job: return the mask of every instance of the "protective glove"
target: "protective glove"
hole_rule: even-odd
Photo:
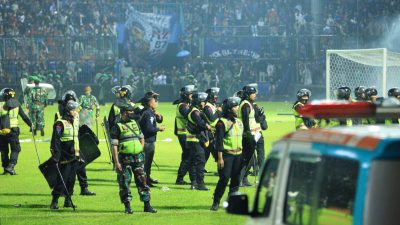
[[[248,140],[254,140],[254,135],[250,132],[252,131],[247,131],[244,133],[244,137]]]
[[[12,130],[8,128],[4,128],[0,130],[0,135],[6,135],[10,133],[11,131]]]

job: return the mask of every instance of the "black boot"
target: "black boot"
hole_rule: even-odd
[[[197,187],[196,189],[199,190],[205,191],[209,191],[210,190],[204,183],[200,183]]]
[[[56,196],[53,196],[52,201],[50,207],[50,209],[59,209],[58,204],[58,198],[60,197]]]
[[[94,192],[89,191],[87,187],[82,189],[81,188],[81,192],[80,195],[87,196],[93,196],[97,194]]]
[[[40,132],[41,132],[41,136],[44,136],[44,129],[41,129]]]
[[[210,209],[212,211],[218,211],[219,205],[219,200],[215,199],[214,199],[213,203]]]
[[[178,185],[185,185],[190,184],[182,179],[177,179],[175,184]]]
[[[72,204],[72,200],[71,202],[70,198],[66,197],[65,201],[64,202],[64,207],[67,208],[77,208],[77,206]]]
[[[125,207],[125,212],[124,210],[125,214],[132,214],[133,212],[130,205],[130,202],[129,201],[124,203]]]
[[[14,164],[10,164],[4,169],[5,171],[6,172],[12,175],[16,175],[16,173],[14,169],[15,165]]]
[[[196,181],[195,181],[191,183],[191,185],[190,189],[192,190],[196,190],[198,187],[198,185]]]
[[[150,202],[148,201],[146,202],[144,202],[144,212],[155,213],[157,213],[157,210],[151,207]]]

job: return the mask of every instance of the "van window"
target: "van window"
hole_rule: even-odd
[[[273,197],[273,192],[276,185],[276,177],[279,164],[279,159],[271,158],[267,160],[262,175],[261,173],[260,182],[256,195],[255,202],[254,214],[257,216],[268,216],[270,211],[271,206]]]
[[[292,154],[288,178],[286,193],[284,220],[286,224],[297,225],[309,224],[318,225],[322,225],[339,224],[343,225],[352,224],[353,218],[352,214],[356,190],[359,167],[359,163],[353,160],[324,156],[307,156]]]

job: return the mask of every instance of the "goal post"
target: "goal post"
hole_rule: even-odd
[[[355,88],[359,86],[364,86],[369,87],[374,86],[378,91],[378,96],[386,97],[388,89],[395,87],[400,87],[400,53],[393,52],[389,51],[385,48],[381,48],[377,49],[363,49],[341,50],[327,50],[326,55],[326,99],[335,99],[335,90],[341,86],[347,86],[351,88],[353,94]]]

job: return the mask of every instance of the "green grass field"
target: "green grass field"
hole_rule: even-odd
[[[9,224],[58,224],[157,224],[167,225],[178,224],[186,225],[195,224],[244,224],[246,217],[229,215],[222,208],[217,212],[211,212],[209,209],[212,203],[212,197],[218,177],[208,173],[205,178],[205,182],[211,190],[206,192],[189,190],[189,186],[179,186],[174,184],[179,163],[181,151],[177,139],[173,134],[173,127],[175,108],[171,103],[160,103],[158,110],[164,117],[164,124],[168,127],[165,132],[159,133],[156,148],[155,161],[159,166],[159,170],[153,164],[152,171],[152,176],[162,182],[152,189],[152,206],[158,210],[158,214],[149,214],[143,213],[143,205],[140,201],[134,185],[132,190],[133,198],[131,204],[134,211],[134,215],[127,215],[123,213],[124,208],[119,199],[119,191],[115,173],[109,163],[109,157],[105,141],[99,143],[102,154],[99,158],[87,167],[89,182],[89,189],[97,193],[94,197],[79,196],[80,188],[77,180],[73,200],[78,207],[74,213],[70,208],[61,208],[55,211],[49,209],[51,198],[51,191],[38,168],[38,163],[33,143],[28,141],[21,143],[22,148],[16,168],[17,176],[5,175],[0,176],[0,225]],[[277,113],[291,113],[291,103],[278,103],[264,102],[262,104],[266,110],[269,129],[264,133],[266,153],[270,150],[271,144],[285,134],[294,130],[293,116],[278,116]],[[45,138],[50,138],[53,119],[58,105],[53,105],[45,109],[46,123]],[[49,142],[38,142],[37,146],[42,163],[50,157]],[[20,136],[20,140],[28,140],[32,138],[26,125],[20,120],[22,134]],[[205,167],[209,171],[216,172],[216,164],[210,159]],[[240,188],[240,191],[253,196],[255,191],[254,187]],[[101,118],[108,113],[110,105],[101,108]],[[99,124],[99,138],[104,139],[102,128]],[[59,199],[59,205],[63,205],[63,199]],[[168,190],[162,190],[162,187],[168,187]],[[189,181],[188,175],[184,180]],[[37,139],[44,139],[39,136]]]

